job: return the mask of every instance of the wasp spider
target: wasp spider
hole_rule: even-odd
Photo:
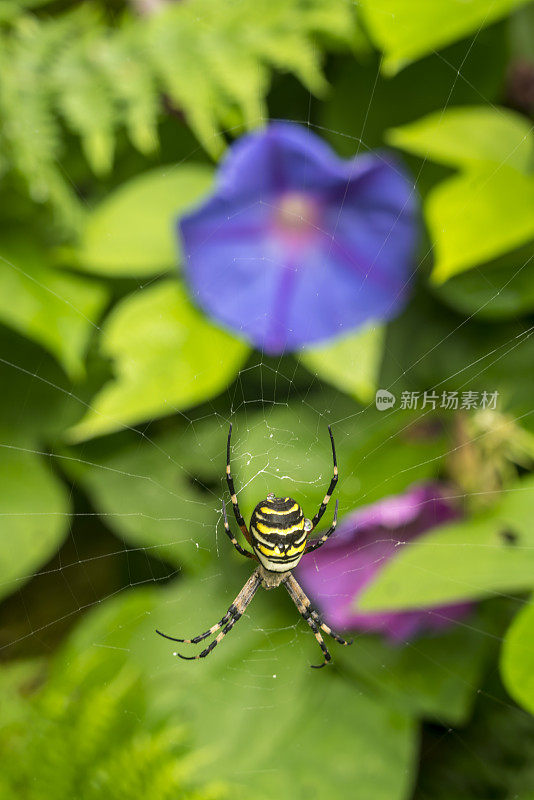
[[[315,516],[310,520],[305,517],[299,504],[290,497],[276,497],[272,492],[254,508],[248,529],[241,514],[230,469],[230,449],[232,425],[230,425],[227,443],[227,455],[226,478],[237,523],[253,551],[242,548],[230,530],[224,502],[222,507],[225,530],[232,543],[241,555],[259,562],[257,567],[221,620],[205,632],[190,639],[178,639],[156,631],[162,636],[173,641],[197,644],[220,630],[214,640],[199,655],[187,656],[178,653],[180,658],[190,660],[207,657],[243,614],[260,586],[269,589],[284,585],[300,613],[312,630],[324,655],[323,663],[313,666],[318,669],[332,660],[321,634],[321,630],[343,645],[351,644],[325,624],[292,574],[302,556],[311,552],[322,546],[334,532],[337,524],[338,502],[336,504],[332,526],[319,538],[307,544],[308,534],[315,529],[322,517],[338,480],[338,472],[333,435],[329,426],[333,460],[333,475],[327,492]]]

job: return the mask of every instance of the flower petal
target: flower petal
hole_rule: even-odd
[[[215,319],[247,336],[260,348],[272,353],[291,350],[345,333],[372,320],[388,319],[400,310],[406,300],[416,236],[416,205],[412,186],[398,165],[387,157],[371,154],[347,162],[339,158],[319,137],[293,123],[274,123],[265,130],[245,136],[234,145],[221,168],[215,194],[199,208],[181,218],[178,225],[186,258],[185,274],[197,302]],[[299,217],[298,208],[311,211]]]
[[[339,180],[346,180],[346,162],[339,158],[323,140],[302,126],[283,121],[272,122],[266,129],[247,134],[237,141],[230,149],[220,169],[218,185],[218,194],[227,200],[250,201],[271,198],[293,188],[313,192],[317,190],[324,191],[325,187],[336,187]]]
[[[379,613],[359,612],[354,610],[354,602],[387,561],[394,557],[400,546],[409,546],[409,541],[423,532],[458,516],[458,511],[444,496],[440,485],[430,484],[415,487],[403,495],[386,499],[353,513],[342,522],[332,541],[309,557],[301,561],[297,571],[299,580],[315,600],[327,620],[333,628],[381,632],[393,641],[402,641],[410,638],[425,629],[441,629],[462,618],[471,608],[470,603],[404,612]]]

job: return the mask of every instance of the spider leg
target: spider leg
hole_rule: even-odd
[[[331,662],[331,656],[325,644],[322,636],[317,627],[313,625],[311,619],[308,622],[313,631],[316,638],[322,650],[324,655],[324,660],[322,664],[316,665],[310,665],[311,668],[318,669],[324,667],[327,663]]]
[[[346,640],[328,626],[324,622],[318,612],[313,609],[310,600],[291,573],[284,582],[289,593],[301,615],[308,623],[314,632],[323,652],[326,648],[318,629],[320,629],[344,646],[348,646],[352,644],[354,640]],[[327,658],[325,654],[325,661],[321,666],[330,661],[330,653]]]
[[[346,640],[324,623],[317,611],[313,610],[311,612],[311,616],[314,620],[320,629],[321,629],[339,643],[345,646],[353,645],[353,639]]]
[[[318,665],[310,665],[314,668],[321,668],[331,661],[331,656],[320,633],[318,625],[312,614],[311,603],[296,580],[290,574],[284,583],[289,594],[301,615],[306,621],[312,630],[324,655],[324,660],[322,664]]]
[[[258,570],[255,570],[235,599],[221,620],[207,631],[191,639],[180,639],[169,636],[157,630],[158,634],[169,640],[186,643],[197,643],[201,641],[222,628],[223,629],[201,654],[189,657],[176,652],[180,658],[187,660],[193,660],[206,657],[231,629],[243,614],[254,596],[261,583],[261,579]]]
[[[194,660],[208,656],[215,647],[233,627],[242,614],[236,614],[230,621],[207,647],[201,653],[194,656],[186,656],[180,653],[176,653],[177,656],[184,660]]]
[[[235,604],[231,604],[228,610],[221,620],[207,631],[191,639],[181,639],[167,635],[156,629],[156,633],[165,638],[172,641],[191,644],[192,643],[198,643],[216,632],[221,628],[234,616],[235,610]]]
[[[239,553],[242,555],[252,559],[257,560],[254,554],[242,548],[237,541],[231,531],[228,522],[227,518],[225,504],[223,500],[222,508],[224,527],[227,534],[231,542]]]
[[[240,510],[231,473],[230,462],[230,452],[232,428],[232,424],[230,424],[227,442],[227,455],[226,478],[236,520],[242,532],[249,544],[251,543],[251,537],[243,517]]]
[[[334,532],[336,528],[337,524],[338,506],[339,502],[337,499],[336,503],[334,515],[333,522],[331,526],[323,535],[323,536],[308,545],[303,553],[306,554],[312,552],[322,546],[327,540]]]
[[[331,426],[329,424],[328,429],[331,441],[333,460],[333,475],[327,492],[320,506],[318,511],[312,519],[312,530],[315,528],[325,511],[328,503],[335,488],[338,481],[338,471],[335,447]]]

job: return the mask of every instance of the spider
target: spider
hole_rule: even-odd
[[[169,640],[189,644],[195,644],[220,631],[212,642],[199,654],[192,656],[177,654],[181,659],[194,660],[208,656],[244,613],[259,587],[263,586],[267,590],[284,585],[301,615],[312,629],[324,656],[323,663],[311,667],[320,669],[332,660],[321,634],[321,630],[343,645],[350,645],[353,641],[347,641],[325,624],[292,574],[303,555],[310,553],[322,546],[335,531],[337,523],[338,501],[336,503],[332,526],[320,537],[307,545],[308,534],[316,527],[323,515],[338,480],[338,471],[334,441],[330,426],[328,426],[333,456],[333,475],[328,490],[313,520],[305,518],[300,505],[290,497],[276,497],[272,492],[255,507],[251,517],[249,530],[240,511],[230,467],[230,452],[232,428],[231,423],[227,441],[226,479],[237,523],[254,552],[242,548],[232,533],[228,523],[224,500],[222,508],[225,531],[233,545],[241,555],[259,562],[257,567],[220,621],[205,632],[190,639],[179,639],[155,630],[158,634]]]

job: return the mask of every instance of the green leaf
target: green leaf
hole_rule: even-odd
[[[100,648],[114,652],[119,647],[133,665],[139,665],[149,682],[149,705],[154,716],[172,715],[186,719],[196,747],[202,749],[207,760],[203,767],[216,780],[231,783],[233,797],[276,798],[298,800],[312,796],[317,800],[343,797],[348,785],[357,786],[362,796],[379,800],[402,800],[409,793],[416,746],[416,732],[412,717],[364,693],[360,683],[352,683],[327,670],[311,671],[308,664],[321,661],[316,641],[283,590],[266,593],[260,589],[247,613],[207,660],[178,663],[172,652],[177,645],[156,637],[154,627],[175,636],[199,634],[220,617],[250,573],[244,571],[230,581],[209,574],[201,581],[182,580],[157,592],[131,592],[93,612],[77,630],[65,654],[65,664],[79,652]],[[236,742],[246,742],[246,757],[236,757]],[[181,644],[180,648],[197,652],[199,648]],[[312,763],[321,764],[321,769],[309,771]]]
[[[136,436],[128,446],[109,451],[101,440],[83,447],[83,452],[69,451],[70,458],[79,455],[81,460],[66,460],[62,465],[89,496],[109,527],[133,547],[145,547],[152,556],[195,571],[204,569],[208,561],[223,548],[232,549],[222,528],[221,499],[222,488],[220,484],[225,473],[227,423],[214,417],[198,422],[184,429],[177,426],[147,443]]]
[[[342,649],[337,658],[366,685],[372,685],[391,703],[413,715],[435,720],[441,724],[464,725],[469,718],[484,666],[496,647],[493,637],[500,632],[489,614],[482,608],[471,614],[466,625],[453,626],[439,633],[431,634],[400,644],[392,644],[377,636],[357,636],[357,648]]]
[[[84,375],[84,357],[90,338],[98,328],[97,322],[108,299],[109,293],[103,285],[78,276],[52,269],[47,262],[47,258],[38,247],[25,241],[20,233],[17,238],[10,238],[2,244],[2,254],[0,258],[0,320],[24,335],[38,342],[55,356],[72,379],[78,379]]]
[[[512,68],[512,74],[514,74],[514,68],[524,66],[525,61],[531,61],[534,57],[534,39],[533,35],[534,27],[534,8],[531,4],[526,7],[519,9],[511,16],[509,23],[509,44],[512,60],[515,64]]]
[[[534,586],[534,531],[531,524],[531,511],[534,500],[534,478],[530,477],[516,484],[490,511],[471,519],[445,525],[399,548],[397,555],[383,569],[358,602],[358,609],[373,610],[418,608],[489,596],[494,593],[522,591]],[[506,535],[509,531],[514,535],[512,542]]]
[[[443,47],[488,25],[526,3],[530,0],[494,0],[490,3],[485,0],[431,0],[364,0],[361,5],[361,10],[373,41],[384,52],[383,71],[388,74],[394,74],[408,63]]]
[[[430,114],[410,124],[388,130],[385,140],[395,146],[419,156],[453,167],[467,167],[478,162],[492,162],[497,165],[505,164],[527,174],[533,165],[534,141],[528,121],[517,113],[505,109],[481,106],[450,108]]]
[[[438,112],[409,125],[390,130],[387,137],[389,142],[419,156],[465,170],[461,174],[442,182],[430,192],[425,203],[425,215],[434,245],[435,263],[431,278],[437,283],[442,283],[452,276],[498,257],[534,238],[534,178],[529,174],[533,163],[533,138],[527,121],[510,111],[480,107],[467,107]]]
[[[221,391],[233,380],[249,351],[248,346],[209,322],[190,302],[183,288],[175,281],[165,280],[136,294],[126,297],[106,320],[101,337],[101,352],[112,359],[117,377],[106,385],[95,397],[87,414],[70,432],[70,440],[82,440],[127,427],[145,420],[170,414],[209,399]]]
[[[506,255],[491,263],[485,264],[481,270],[471,270],[455,276],[439,286],[432,287],[435,294],[453,308],[468,316],[477,317],[481,319],[500,321],[527,314],[534,310],[534,246],[530,244],[522,248]]]
[[[175,231],[176,219],[190,207],[200,201],[211,187],[213,171],[209,166],[200,164],[161,167],[139,176],[121,186],[88,215],[79,250],[79,261],[82,268],[93,273],[117,276],[144,276],[171,270],[180,259]]]
[[[442,53],[433,53],[414,63],[393,77],[387,77],[380,73],[381,56],[377,54],[360,59],[334,61],[329,69],[329,76],[332,86],[327,97],[318,110],[321,134],[328,139],[341,155],[349,157],[362,150],[362,136],[367,149],[382,147],[389,130],[403,126],[438,110],[446,117],[448,107],[479,104],[482,96],[488,103],[497,104],[502,98],[502,88],[510,58],[505,23],[500,23],[479,32],[471,39],[455,43]],[[416,170],[418,190],[423,190],[435,171],[426,164],[424,170]],[[358,103],[348,103],[347,98],[353,95],[356,86],[358,94]],[[459,70],[462,76],[456,80]],[[488,51],[493,56],[488,60]]]
[[[430,194],[426,203],[425,214],[435,249],[435,264],[432,274],[433,281],[440,283],[452,276],[498,256],[534,237],[534,179],[523,175],[508,165],[503,164],[490,170],[486,166],[472,167],[468,172],[442,182]]]
[[[515,618],[507,633],[502,647],[500,667],[503,680],[506,687],[511,696],[530,713],[534,714],[534,604],[531,597],[531,602],[524,607]]]
[[[0,739],[2,730],[18,723],[26,724],[28,713],[27,703],[22,687],[37,686],[42,682],[46,669],[46,663],[44,658],[34,658],[25,660],[19,659],[6,659],[3,663],[0,672],[0,695],[2,703],[2,716],[0,726]]]
[[[75,423],[86,409],[91,383],[82,386],[74,393],[66,375],[54,358],[32,341],[5,327],[0,327],[0,385],[2,389],[0,396],[0,442],[7,444],[23,445],[32,448],[43,449],[42,441],[50,443],[56,441],[66,429]]]
[[[0,598],[4,597],[27,581],[57,550],[69,530],[69,499],[65,489],[38,457],[31,452],[4,445],[0,449],[0,513],[2,528],[0,539]]]
[[[50,0],[4,0],[0,10],[0,21],[4,23],[11,22],[19,16],[22,8],[27,9],[37,8],[42,5],[44,5]]]
[[[477,700],[472,717],[459,731],[436,727],[426,729],[421,764],[415,796],[419,800],[487,800],[491,798],[505,800],[533,800],[534,729],[532,717],[517,706],[505,692],[493,662],[487,670],[482,686],[477,690]]]
[[[334,342],[307,349],[300,353],[299,359],[310,371],[344,391],[363,403],[369,403],[374,398],[383,351],[386,330],[381,326],[372,323],[364,329],[335,340]]]

